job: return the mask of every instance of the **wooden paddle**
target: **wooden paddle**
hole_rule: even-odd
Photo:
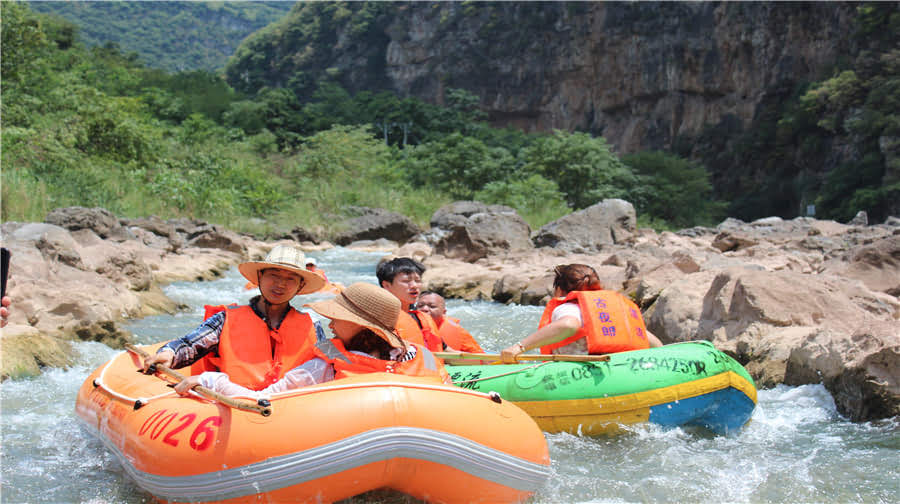
[[[207,388],[197,385],[192,389],[204,396],[236,409],[255,412],[263,416],[269,416],[272,412],[271,405],[266,401],[262,401],[264,404],[243,400],[239,400],[226,396]],[[180,381],[186,379],[183,375],[172,369],[162,365],[155,365],[156,370]],[[125,348],[141,357],[142,359],[146,359],[151,356],[140,348],[130,344],[125,344]]]
[[[519,354],[516,358],[517,360],[538,361],[586,362],[609,361],[609,355],[576,355],[562,354],[558,355],[552,354]],[[495,354],[458,352],[434,352],[434,355],[445,360],[453,360],[457,359],[495,361],[501,360],[501,354]]]

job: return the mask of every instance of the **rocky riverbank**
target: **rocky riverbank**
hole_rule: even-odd
[[[607,200],[532,231],[511,208],[459,201],[436,211],[429,230],[418,229],[403,216],[375,210],[361,214],[335,242],[380,247],[388,253],[417,257],[427,265],[426,287],[452,297],[538,305],[547,300],[553,266],[577,261],[594,266],[607,286],[628,293],[641,305],[649,328],[667,343],[705,338],[737,358],[751,372],[758,385],[822,383],[831,391],[840,411],[855,421],[900,415],[900,219],[892,218],[883,224],[868,225],[863,214],[849,224],[803,218],[786,221],[775,217],[748,223],[728,219],[715,228],[692,228],[673,233],[636,229],[633,207],[622,200]],[[164,295],[159,286],[173,281],[213,279],[243,260],[262,257],[277,241],[263,241],[196,220],[119,219],[105,210],[74,207],[53,211],[43,223],[3,223],[3,245],[14,253],[9,288],[14,304],[10,324],[2,331],[2,377],[20,377],[37,373],[43,366],[66,366],[70,340],[98,340],[117,347],[132,337],[117,327],[122,320],[181,309]],[[332,246],[330,242],[298,229],[293,232],[294,244],[309,250]],[[381,236],[377,242],[361,240]]]

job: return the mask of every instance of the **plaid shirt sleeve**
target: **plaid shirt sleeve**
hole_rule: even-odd
[[[183,337],[171,341],[159,349],[169,349],[175,353],[171,368],[176,369],[190,365],[210,352],[217,352],[219,338],[224,326],[225,312],[219,312],[207,319],[191,332]]]

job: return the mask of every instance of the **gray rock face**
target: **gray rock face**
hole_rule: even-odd
[[[552,247],[571,252],[579,253],[602,250],[606,246],[625,242],[630,239],[636,230],[636,216],[634,208],[630,203],[619,199],[607,199],[589,207],[567,215],[542,227],[533,238],[534,244],[539,247]]]
[[[156,216],[151,216],[146,218],[130,219],[121,219],[122,225],[127,227],[132,226],[151,233],[155,236],[168,242],[169,251],[175,252],[186,245],[185,240],[178,232],[174,224],[164,221]]]
[[[457,201],[439,208],[432,216],[430,222],[431,227],[447,231],[451,231],[454,226],[465,225],[473,215],[484,213],[501,215],[504,214],[517,214],[513,208],[502,205],[490,205],[476,201]]]
[[[357,215],[344,222],[348,229],[336,235],[333,241],[339,245],[347,245],[354,242],[365,240],[374,240],[382,238],[403,244],[421,232],[415,223],[404,215],[379,208],[352,207],[347,210]]]
[[[492,254],[502,254],[519,251],[530,250],[533,246],[530,240],[530,227],[512,208],[499,205],[487,205],[476,202],[461,201],[447,205],[436,211],[431,220],[433,229],[437,228],[442,236],[434,246],[434,252],[447,257],[460,259],[467,262],[473,262]]]
[[[83,229],[89,229],[93,231],[102,238],[108,238],[117,230],[121,227],[117,218],[106,209],[98,208],[86,208],[76,207],[59,208],[50,212],[45,219],[45,222],[59,226],[72,231]]]
[[[383,88],[443,104],[449,88],[463,88],[482,98],[481,106],[497,124],[531,131],[592,131],[602,135],[622,153],[669,147],[675,138],[695,138],[709,125],[728,125],[737,130],[745,129],[771,96],[782,94],[796,82],[812,82],[826,76],[840,56],[848,54],[855,4],[840,2],[787,3],[743,2],[503,2],[467,4],[460,2],[414,2],[393,8],[382,44],[364,43],[347,33],[338,46],[318,49],[332,52],[315,60],[300,55],[306,49],[288,29],[265,42],[282,50],[275,61],[251,61],[254,50],[241,57],[237,67],[256,70],[270,85],[279,86],[298,70],[312,75],[339,68],[342,83],[352,91]],[[371,60],[381,61],[383,73],[372,72]],[[244,81],[234,74],[231,84],[239,87]]]

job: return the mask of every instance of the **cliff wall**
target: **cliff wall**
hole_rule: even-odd
[[[825,78],[840,56],[850,53],[849,35],[854,6],[844,3],[705,3],[593,2],[581,4],[515,2],[474,6],[456,3],[407,5],[388,29],[386,78],[397,92],[440,101],[446,88],[461,87],[476,93],[495,125],[512,125],[525,130],[586,130],[604,137],[622,152],[670,147],[678,137],[696,137],[705,126],[729,123],[729,130],[747,128],[764,102],[791,93],[796,84]]]

